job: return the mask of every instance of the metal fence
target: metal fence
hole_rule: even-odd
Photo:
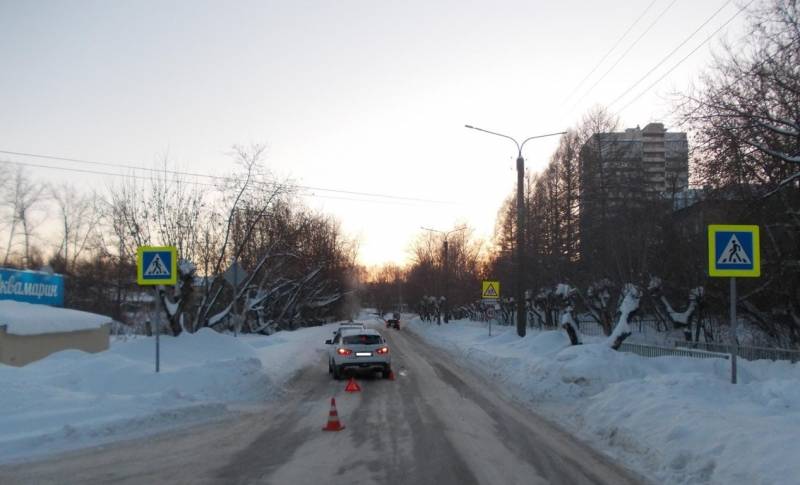
[[[781,349],[777,348],[739,345],[737,357],[751,361],[759,360],[788,361],[793,363],[800,362],[800,350]],[[730,344],[722,342],[690,342],[682,340],[675,340],[671,342],[674,348],[689,349],[714,353],[730,354],[732,350]],[[631,329],[636,333],[648,330],[656,334],[661,330],[656,320],[641,319],[630,323]],[[579,330],[583,335],[592,336],[604,336],[603,329],[598,323],[592,320],[579,321]],[[666,354],[662,353],[654,356],[667,355],[684,355],[674,353]],[[668,340],[666,345],[670,345]],[[658,347],[663,349],[668,347]]]
[[[592,321],[578,321],[578,328],[582,335],[593,336],[603,336],[604,332],[602,326],[596,322]]]
[[[738,346],[737,357],[752,361],[755,360],[785,360],[793,363],[800,362],[800,351],[774,348],[749,346]],[[694,349],[705,351],[714,352],[731,353],[733,347],[729,344],[717,342],[699,342],[675,341],[673,345],[677,348]]]
[[[718,354],[724,354],[726,359],[731,352],[730,344],[719,342],[691,342],[680,340],[671,341],[664,339],[667,346],[663,346],[625,342],[621,350],[649,357],[665,356],[669,355],[705,358],[711,357],[720,358]],[[738,346],[738,357],[749,361],[760,360],[775,360],[789,361],[793,363],[800,362],[800,350],[795,350],[753,346]],[[651,318],[637,318],[629,323],[634,334],[662,334],[666,328],[663,323]],[[594,320],[583,315],[577,321],[579,332],[586,336],[605,336],[602,326]],[[533,327],[542,330],[561,330],[560,326],[537,325]]]
[[[682,356],[680,357],[703,358],[707,358],[730,359],[730,354],[726,353],[713,352],[704,350],[699,350],[676,347],[665,347],[624,342],[618,350],[633,353],[645,357]]]

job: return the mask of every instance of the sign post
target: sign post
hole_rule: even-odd
[[[155,373],[160,372],[160,331],[161,309],[161,300],[157,285],[175,285],[177,281],[177,249],[172,246],[142,246],[137,249],[137,281],[140,286],[155,286],[155,306],[156,312],[155,319],[156,335],[155,344],[156,348],[155,355]]]
[[[736,277],[760,277],[760,250],[759,229],[758,225],[708,225],[709,277],[730,277],[730,309],[731,357],[731,380],[732,384],[737,384],[737,371],[736,362],[738,351],[737,324],[736,306],[737,300]]]
[[[492,305],[487,311],[487,317],[489,321],[489,336],[491,336],[491,327],[494,316],[494,305],[500,298],[500,281],[482,281],[482,289],[481,298],[483,303]]]

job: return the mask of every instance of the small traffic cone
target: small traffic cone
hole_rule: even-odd
[[[331,398],[331,407],[327,424],[323,429],[323,431],[339,431],[345,428],[345,426],[341,424],[339,420],[338,415],[335,404],[335,398]]]
[[[393,370],[390,370],[388,379],[392,381],[394,381],[396,379]]]
[[[360,392],[361,390],[360,386],[357,383],[353,377],[351,377],[345,389],[346,392]]]

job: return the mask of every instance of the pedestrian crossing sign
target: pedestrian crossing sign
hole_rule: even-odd
[[[177,281],[177,249],[172,246],[155,247],[151,246],[143,246],[138,248],[137,253],[137,280],[139,285],[174,285]]]
[[[709,275],[713,277],[760,277],[760,260],[759,227],[755,225],[708,225]]]
[[[481,298],[487,300],[498,300],[500,297],[500,285],[499,281],[483,281],[482,288],[482,294]]]

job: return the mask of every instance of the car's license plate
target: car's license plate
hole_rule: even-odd
[[[356,356],[359,357],[371,357],[373,353],[369,352],[356,352]]]

